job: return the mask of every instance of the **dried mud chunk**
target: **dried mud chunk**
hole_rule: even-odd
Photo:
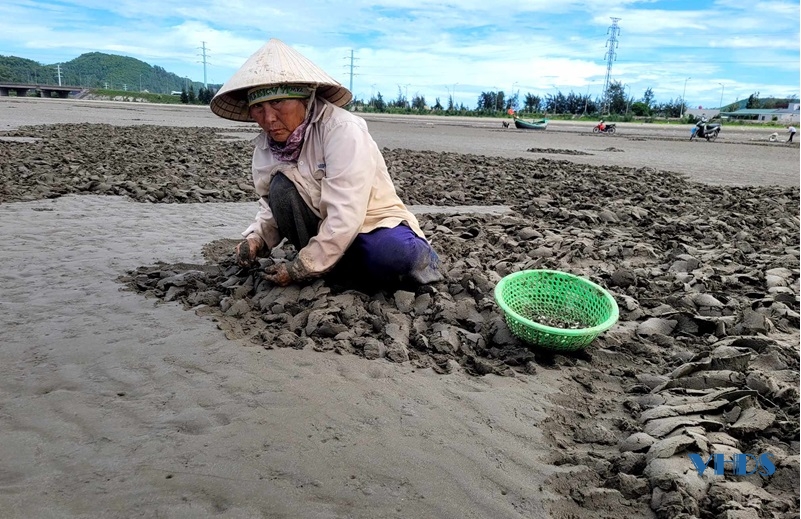
[[[622,495],[628,499],[636,499],[642,496],[649,494],[651,490],[647,479],[623,473],[615,475],[617,480],[616,485]]]
[[[361,342],[364,357],[368,359],[372,359],[385,358],[387,350],[383,342],[371,337],[366,337]]]
[[[396,308],[403,313],[409,313],[413,310],[415,301],[415,294],[412,292],[400,290],[395,292],[393,296]]]
[[[686,415],[705,413],[711,411],[717,411],[724,407],[729,405],[729,401],[725,400],[716,400],[712,401],[696,401],[683,404],[673,405],[664,405],[645,410],[640,416],[640,420],[644,422],[655,419]]]
[[[642,475],[644,470],[646,467],[646,456],[644,453],[624,452],[619,455],[612,458],[612,469],[616,472],[634,475]]]
[[[275,346],[283,348],[290,348],[295,347],[299,339],[297,335],[291,332],[284,332],[275,337]]]
[[[694,416],[679,416],[675,417],[661,418],[648,421],[643,427],[644,432],[656,438],[663,438],[681,427],[701,426],[709,430],[719,430],[723,428],[723,422],[721,418],[720,421]]]
[[[459,351],[461,347],[461,342],[455,326],[442,323],[434,323],[428,336],[428,341],[432,349],[439,353],[453,354]]]
[[[755,408],[746,408],[740,415],[736,422],[730,426],[728,430],[735,435],[745,435],[765,430],[775,422],[776,418],[775,414],[766,410]]]
[[[621,452],[640,452],[648,450],[652,444],[656,442],[656,439],[645,433],[639,432],[631,435],[620,442],[618,447]]]
[[[746,376],[742,373],[729,370],[719,370],[717,371],[708,371],[691,376],[673,379],[653,390],[658,392],[665,389],[680,388],[699,390],[732,387],[740,387],[745,384]]]
[[[638,325],[636,333],[642,336],[660,335],[667,336],[672,332],[678,323],[678,321],[674,320],[652,317],[643,322]]]
[[[600,424],[591,424],[589,425],[581,425],[577,426],[573,436],[574,440],[578,443],[588,443],[606,445],[615,445],[618,441],[617,436],[612,432]]]
[[[688,435],[680,434],[659,440],[652,444],[645,456],[648,462],[658,458],[669,458],[675,455],[683,452],[687,450],[694,451],[694,449],[688,449],[692,446],[695,446],[697,450],[696,440]]]
[[[637,285],[637,276],[632,270],[624,269],[618,269],[610,275],[610,279],[611,285],[622,288],[626,288],[633,285]]]

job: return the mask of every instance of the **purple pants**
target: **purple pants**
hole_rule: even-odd
[[[368,233],[359,233],[331,274],[339,278],[349,278],[370,285],[409,279],[422,284],[438,281],[443,277],[439,270],[440,259],[427,241],[419,237],[404,223],[392,228],[380,228]],[[319,219],[305,204],[291,181],[280,173],[275,175],[270,184],[270,195],[267,201],[275,218],[280,234],[288,239],[299,250],[307,245],[310,239],[317,234]]]
[[[339,268],[348,269],[351,274],[365,275],[376,281],[391,280],[408,277],[419,283],[424,284],[441,280],[442,276],[439,270],[439,257],[427,241],[419,237],[405,223],[392,228],[380,228],[368,233],[360,233],[346,252]]]

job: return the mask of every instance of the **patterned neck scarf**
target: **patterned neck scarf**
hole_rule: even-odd
[[[290,134],[285,143],[279,143],[271,139],[267,133],[267,137],[270,151],[277,160],[284,162],[292,162],[297,161],[303,145],[305,135],[305,131],[310,122],[312,115],[314,103],[312,98],[310,98],[306,116],[302,123]]]

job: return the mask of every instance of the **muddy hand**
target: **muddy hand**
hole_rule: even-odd
[[[280,263],[267,267],[264,272],[263,278],[280,286],[286,286],[292,283],[292,279],[289,273],[286,263]]]
[[[245,239],[236,246],[235,251],[236,260],[239,265],[246,267],[252,265],[256,258],[260,248],[259,241],[252,239]]]

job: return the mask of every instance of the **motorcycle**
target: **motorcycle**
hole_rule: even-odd
[[[604,128],[602,130],[600,124],[596,125],[593,129],[593,133],[608,133],[612,134],[615,133],[616,129],[614,122],[609,124],[605,124]]]
[[[721,124],[711,124],[707,123],[706,125],[699,123],[691,129],[691,135],[690,139],[691,141],[697,137],[700,138],[704,138],[708,141],[714,141],[718,136],[720,132],[721,128]]]

